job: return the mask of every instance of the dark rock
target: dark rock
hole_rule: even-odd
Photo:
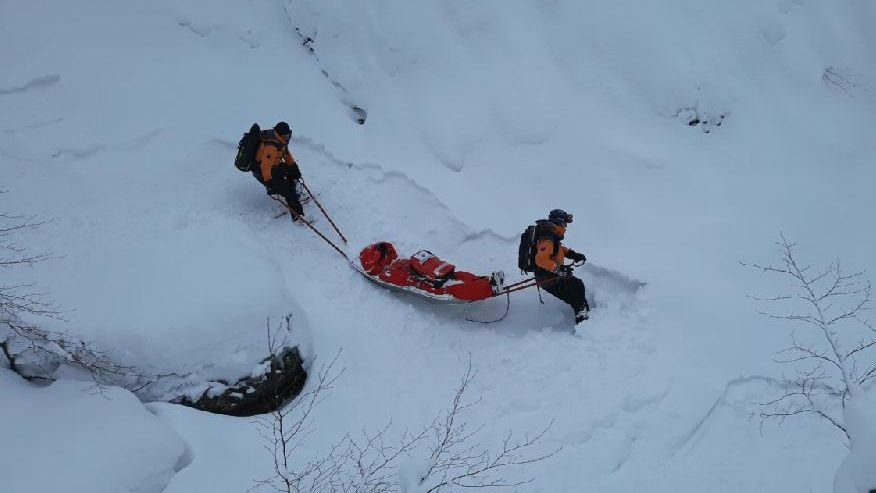
[[[257,377],[245,377],[227,386],[227,390],[216,396],[209,396],[209,390],[194,402],[185,396],[174,402],[208,412],[236,416],[250,416],[272,412],[299,394],[304,386],[307,374],[297,347],[290,347],[277,354],[266,358],[261,363],[270,362],[270,371]]]
[[[357,124],[362,125],[366,122],[367,118],[367,113],[364,109],[354,104],[349,106],[350,113],[354,120]]]

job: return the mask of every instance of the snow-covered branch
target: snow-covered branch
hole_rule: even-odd
[[[791,415],[812,414],[825,420],[849,437],[842,420],[834,414],[837,400],[842,405],[857,392],[860,386],[876,376],[876,331],[865,316],[873,309],[872,288],[862,272],[846,273],[838,259],[820,270],[801,264],[795,254],[795,244],[782,235],[778,244],[782,263],[778,266],[742,263],[766,274],[777,274],[790,281],[790,294],[752,298],[762,303],[770,304],[772,311],[757,311],[771,318],[784,320],[810,328],[804,333],[807,341],[800,340],[796,331],[791,333],[791,345],[778,353],[782,356],[777,362],[794,366],[795,377],[784,379],[786,385],[784,394],[776,399],[761,404],[768,409],[757,414],[764,420],[776,419],[782,421]]]

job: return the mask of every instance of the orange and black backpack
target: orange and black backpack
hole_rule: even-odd
[[[537,245],[538,241],[544,238],[550,238],[554,244],[554,251],[552,255],[556,255],[559,249],[561,238],[555,232],[550,222],[546,220],[539,220],[534,224],[527,227],[525,231],[521,234],[519,246],[518,259],[518,266],[521,271],[530,273],[535,272],[536,268],[535,260]]]

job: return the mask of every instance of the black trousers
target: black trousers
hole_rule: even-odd
[[[290,208],[292,210],[298,214],[303,216],[303,207],[301,203],[295,181],[292,181],[282,176],[275,177],[266,182],[262,181],[259,176],[254,173],[255,177],[266,187],[267,194],[272,195],[279,195],[283,196]]]
[[[582,280],[576,277],[561,278],[551,273],[540,273],[536,272],[535,277],[538,282],[545,281],[540,287],[546,291],[561,300],[570,305],[574,310],[577,313],[584,309],[589,309],[589,305],[586,299],[586,292],[584,284]],[[551,278],[555,280],[547,281]]]

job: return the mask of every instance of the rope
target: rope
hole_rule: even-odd
[[[505,289],[509,289],[522,284],[529,282],[534,281],[534,277],[530,277],[525,279],[509,285],[505,286]]]
[[[505,286],[501,292],[492,296],[495,297],[502,294],[509,293],[529,288],[529,287],[536,286],[539,291],[539,297],[541,301],[541,294],[540,290],[541,286],[557,281],[560,277],[558,276],[550,277],[537,281],[535,277],[529,277],[515,283]],[[583,262],[579,263],[572,263],[572,267],[579,267],[583,265]]]
[[[515,292],[535,286],[539,287],[546,284],[556,281],[557,278],[553,277],[544,279],[540,281],[536,281],[534,277],[532,278],[528,278],[513,284],[507,286],[500,292],[491,297],[496,297],[508,293]]]
[[[316,198],[304,181],[303,178],[299,178],[299,181],[310,196],[319,209],[326,218],[345,244],[347,244],[347,239],[342,233],[328,214]]]
[[[270,197],[283,205],[289,210],[291,218],[300,220],[315,233],[327,243],[345,259],[349,262],[352,263],[346,253],[345,253],[334,243],[318,230],[302,216],[290,208],[287,203],[283,200],[274,196]]]
[[[541,294],[541,286],[556,281],[559,277],[554,277],[543,279],[539,282],[534,277],[530,277],[507,286],[500,292],[490,297],[497,297],[504,294],[506,297],[506,306],[505,311],[502,316],[494,320],[488,321],[483,321],[467,318],[465,320],[472,322],[484,324],[489,324],[499,322],[506,318],[510,310],[510,293],[529,288],[533,286],[537,287],[540,303],[544,304]]]
[[[506,295],[506,305],[505,310],[502,316],[494,320],[488,321],[482,321],[469,318],[464,319],[467,321],[483,324],[489,324],[499,322],[505,319],[508,314],[510,310],[510,291]]]

